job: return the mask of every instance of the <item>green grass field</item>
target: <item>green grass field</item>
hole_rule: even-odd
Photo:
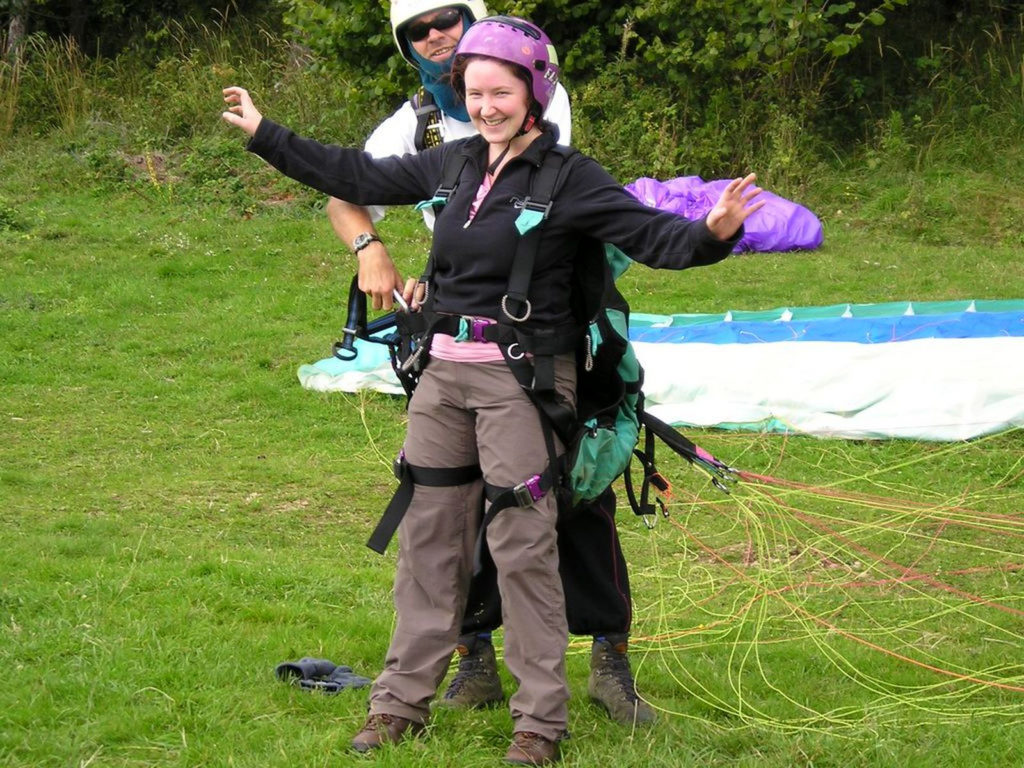
[[[498,764],[511,728],[507,711],[438,714],[426,739],[359,760],[345,748],[365,714],[365,692],[312,696],[273,680],[274,665],[303,656],[326,657],[371,677],[381,664],[393,618],[389,595],[395,552],[381,559],[363,546],[394,485],[388,466],[401,443],[404,402],[378,395],[315,394],[300,388],[295,369],[327,355],[340,330],[353,262],[308,196],[281,185],[246,207],[204,202],[169,181],[130,175],[116,185],[74,145],[26,140],[9,144],[0,158],[0,383],[0,518],[6,530],[0,558],[0,764],[14,766],[469,766]],[[745,470],[793,481],[794,488],[745,482],[726,498],[677,464],[672,515],[649,531],[623,508],[619,527],[632,569],[636,616],[632,657],[640,689],[662,713],[657,729],[634,732],[611,724],[586,698],[588,640],[574,637],[569,656],[572,737],[564,747],[566,765],[669,766],[1019,766],[1024,745],[1024,543],[1024,432],[961,443],[855,442],[707,431],[694,434],[698,441]],[[667,276],[634,268],[622,285],[637,312],[708,311],[909,299],[1024,298],[1020,243],[1001,218],[986,229],[969,204],[940,218],[907,217],[866,181],[828,181],[857,193],[819,193],[827,245],[813,253],[742,255],[712,268]],[[426,235],[412,212],[393,211],[382,229],[410,274],[425,254]],[[988,178],[962,182],[981,201],[996,182]],[[233,164],[254,170],[239,141]],[[1021,216],[1019,197],[1005,207]]]

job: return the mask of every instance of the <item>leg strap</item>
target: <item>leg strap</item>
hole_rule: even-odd
[[[400,482],[398,488],[368,541],[367,546],[378,553],[383,554],[399,525],[412,499],[415,484],[433,487],[443,487],[463,485],[480,478],[482,474],[479,465],[449,468],[435,468],[415,466],[408,463],[405,459],[403,451],[395,462],[395,473]]]
[[[508,487],[496,486],[485,482],[485,497],[490,502],[482,520],[474,554],[474,575],[480,572],[483,548],[487,527],[499,512],[510,507],[528,507],[545,496],[553,487],[555,476],[550,466],[542,473],[534,475],[516,486]]]

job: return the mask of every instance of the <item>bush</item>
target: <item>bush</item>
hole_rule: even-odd
[[[10,94],[3,99],[11,134],[23,129],[41,132],[57,129],[69,134],[74,132],[88,116],[90,107],[90,96],[102,74],[102,68],[89,61],[72,40],[65,38],[54,40],[41,35],[34,35],[22,41],[18,55],[5,63],[2,78],[11,89]]]
[[[574,103],[574,143],[595,156],[625,183],[641,176],[699,175],[714,179],[755,169],[774,192],[800,198],[807,189],[828,190],[825,167],[840,160],[871,172],[919,173],[930,165],[1015,168],[1004,148],[1020,145],[1024,132],[1024,86],[1020,65],[1024,25],[1019,16],[951,27],[942,13],[886,1],[833,3],[814,8],[796,0],[726,0],[714,4],[674,0],[615,7],[592,0],[495,0],[490,8],[530,16],[551,32],[562,55],[564,79]],[[385,5],[377,0],[288,0],[285,16],[291,25],[287,35],[258,21],[175,21],[158,24],[114,57],[85,56],[69,38],[30,37],[22,46],[23,57],[0,63],[0,135],[60,133],[62,146],[85,162],[94,184],[127,184],[137,192],[235,203],[252,194],[284,195],[269,175],[233,167],[237,140],[220,121],[220,87],[233,83],[248,87],[267,115],[317,139],[357,146],[414,86],[415,74],[393,49]]]
[[[6,199],[0,196],[0,232],[19,231],[26,229],[26,225],[14,207],[10,205]]]
[[[573,91],[579,145],[608,163],[617,176],[737,173],[749,167],[766,168],[798,186],[803,168],[816,164],[815,142],[808,138],[821,124],[822,103],[830,93],[837,62],[859,46],[868,31],[885,21],[905,0],[808,4],[798,0],[731,0],[695,4],[688,0],[671,0],[620,7],[594,0],[491,0],[489,9],[529,17],[547,30],[560,53],[564,79]],[[404,95],[416,81],[393,47],[386,8],[376,0],[287,0],[286,20],[296,41],[310,49],[317,67],[359,75],[366,93],[387,97]]]

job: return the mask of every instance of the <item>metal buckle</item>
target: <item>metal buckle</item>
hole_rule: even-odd
[[[667,519],[669,516],[669,509],[665,502],[662,498],[656,498],[656,501],[661,511],[663,517]]]
[[[711,479],[712,485],[725,494],[731,494],[731,488],[723,482],[723,480],[735,482],[735,478],[731,477],[726,477],[721,480],[717,477],[713,476]]]
[[[540,486],[541,479],[540,475],[535,475],[511,489],[519,507],[528,507],[545,496],[545,492]]]
[[[525,312],[520,318],[513,315],[508,311],[507,304],[509,297],[507,293],[502,297],[501,304],[501,308],[506,317],[515,322],[525,322],[532,314],[532,303],[527,298],[525,301],[526,308]]]

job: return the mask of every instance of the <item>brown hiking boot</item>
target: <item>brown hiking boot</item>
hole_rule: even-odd
[[[498,672],[494,648],[489,639],[471,634],[460,636],[456,649],[460,657],[456,673],[442,697],[436,702],[436,706],[461,709],[482,708],[499,705],[504,702],[504,694]]]
[[[557,761],[560,756],[560,749],[557,741],[553,741],[533,732],[523,731],[514,733],[512,744],[506,754],[504,759],[506,763],[521,765],[544,765]]]
[[[653,723],[656,715],[649,705],[638,697],[627,654],[628,643],[625,636],[609,636],[610,639],[599,640],[595,638],[591,656],[591,672],[588,684],[588,692],[592,700],[601,705],[615,722],[627,725],[640,725]]]
[[[386,743],[397,743],[409,736],[415,736],[424,730],[424,724],[397,716],[385,713],[369,715],[362,728],[352,739],[351,746],[356,751],[364,753],[377,748]]]

